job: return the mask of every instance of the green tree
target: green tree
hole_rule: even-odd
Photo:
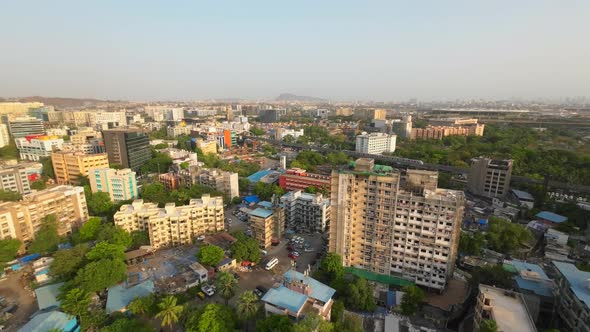
[[[80,331],[97,331],[106,324],[108,317],[104,309],[98,309],[94,308],[87,312],[83,318],[80,325]]]
[[[185,324],[185,332],[232,332],[235,330],[236,322],[233,312],[229,307],[218,304],[208,304],[191,313]]]
[[[279,198],[284,194],[284,190],[279,186],[275,184],[260,182],[259,180],[254,187],[254,193],[264,200],[270,200],[273,196],[274,195]]]
[[[256,332],[293,332],[293,324],[289,318],[285,315],[281,315],[271,314],[271,315],[263,319],[256,321]]]
[[[181,314],[184,310],[182,305],[177,305],[177,298],[173,296],[167,296],[158,303],[158,307],[159,311],[155,317],[161,319],[161,327],[167,326],[171,327],[174,323],[178,322]]]
[[[500,265],[495,265],[491,266],[487,266],[475,268],[471,273],[470,283],[474,288],[481,283],[488,285],[492,285],[503,288],[511,288],[513,285],[513,276],[511,272],[507,271]]]
[[[103,224],[97,234],[96,240],[100,242],[106,241],[110,243],[122,246],[126,249],[130,247],[132,242],[131,235],[124,230],[120,228],[115,226],[114,224],[109,223],[107,224]]]
[[[145,200],[154,203],[158,204],[162,206],[166,203],[171,202],[167,192],[163,184],[156,182],[157,183],[147,184],[143,185],[141,192],[141,197]]]
[[[476,233],[472,235],[462,232],[460,237],[459,248],[459,252],[469,255],[473,255],[477,256],[481,255],[485,245],[485,235],[481,233]]]
[[[95,217],[91,217],[80,227],[79,231],[81,240],[86,242],[87,241],[95,240],[102,223],[101,218]]]
[[[104,241],[100,242],[94,247],[86,254],[86,258],[91,261],[97,261],[105,259],[110,260],[117,260],[124,261],[126,257],[125,256],[125,247],[117,244],[112,244],[108,242]]]
[[[476,330],[479,332],[498,332],[498,328],[497,325],[495,321],[490,319],[484,319],[480,324],[478,329]]]
[[[0,242],[0,268],[4,267],[4,264],[13,260],[16,256],[18,252],[21,245],[21,241],[14,239],[2,239]]]
[[[91,302],[90,294],[87,292],[79,288],[73,288],[66,293],[61,296],[60,301],[60,306],[63,312],[64,312],[77,317],[79,320],[88,313],[88,309]]]
[[[0,201],[18,201],[22,199],[22,195],[20,193],[13,191],[0,190]]]
[[[71,280],[79,269],[81,269],[86,262],[85,256],[88,251],[88,246],[85,244],[79,244],[70,249],[59,250],[54,255],[54,260],[49,268],[49,273],[54,276],[62,280]]]
[[[345,314],[342,320],[334,324],[334,330],[341,332],[362,332],[364,331],[362,323],[362,319],[358,316],[350,314]]]
[[[532,235],[526,228],[521,225],[512,223],[511,222],[500,218],[490,217],[489,221],[490,226],[486,234],[487,245],[493,250],[503,253],[508,254],[519,248],[520,244],[532,240]]]
[[[333,303],[331,313],[331,321],[334,322],[340,322],[344,320],[344,316],[345,308],[344,302],[341,300],[335,300]]]
[[[4,146],[5,147],[0,148],[0,159],[7,160],[13,159],[17,159],[19,155],[19,151],[16,147],[14,140],[11,139],[8,145]]]
[[[403,291],[404,293],[400,307],[402,314],[406,316],[411,316],[415,314],[419,310],[422,305],[424,301],[425,297],[424,291],[412,283],[411,285],[404,286]]]
[[[145,245],[150,245],[149,233],[146,231],[134,231],[130,234],[132,241],[131,247],[134,248],[138,248]]]
[[[346,300],[349,306],[356,310],[369,311],[374,311],[376,307],[375,301],[373,295],[373,287],[369,284],[367,280],[363,278],[357,277],[349,286],[347,295]]]
[[[230,298],[234,296],[237,290],[238,282],[232,274],[226,272],[222,272],[218,274],[216,282],[217,289],[220,295],[224,298],[226,305],[228,304]]]
[[[104,290],[125,280],[126,276],[127,266],[123,261],[117,260],[102,259],[102,260],[91,262],[79,270],[74,280],[74,284],[78,285],[81,288],[89,292],[99,292]]]
[[[42,165],[42,171],[43,175],[44,175],[55,180],[55,175],[53,167],[52,160],[50,157],[44,157],[40,159],[40,161]]]
[[[223,260],[225,254],[222,248],[214,245],[210,245],[208,246],[202,247],[196,255],[196,256],[200,263],[206,265],[210,266],[215,267]]]
[[[132,300],[127,307],[133,314],[137,315],[141,315],[150,314],[154,312],[156,308],[156,302],[155,297],[152,293],[151,295],[143,297],[139,297]]]
[[[333,331],[333,325],[331,322],[327,321],[322,318],[315,312],[312,312],[305,315],[304,319],[293,325],[293,332],[329,332]]]
[[[342,278],[344,275],[344,269],[341,256],[335,253],[327,253],[321,261],[320,265],[320,269],[327,278],[329,282]]]
[[[164,149],[168,148],[168,144],[166,143],[159,143],[154,146],[154,149],[158,150],[163,149]]]
[[[259,303],[259,299],[253,291],[246,291],[240,295],[237,305],[236,310],[238,316],[247,321],[255,317],[260,307]]]
[[[102,332],[127,332],[131,331],[136,332],[155,332],[155,329],[154,329],[145,323],[141,321],[136,319],[122,318],[118,318],[110,325],[105,327],[100,330]]]
[[[243,260],[251,261],[257,263],[261,260],[261,253],[259,247],[258,241],[256,239],[246,236],[244,233],[240,232],[241,233],[235,234],[236,240],[230,247],[232,257],[238,261],[245,261]]]
[[[87,195],[87,202],[88,210],[90,215],[99,216],[107,216],[113,212],[113,202],[112,202],[109,194],[105,192],[97,192],[92,194],[88,197]]]
[[[38,179],[40,180],[37,180],[32,183],[31,184],[31,189],[38,190],[43,190],[47,188],[45,181],[42,179]]]
[[[261,136],[265,134],[266,132],[264,130],[257,127],[252,127],[250,130],[251,133],[256,136]]]
[[[30,245],[28,249],[29,253],[34,253],[45,254],[56,251],[60,242],[60,238],[58,234],[57,227],[57,221],[55,215],[48,215],[43,218],[42,223],[40,228],[37,232],[33,241]]]

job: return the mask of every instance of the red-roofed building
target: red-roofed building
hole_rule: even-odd
[[[283,189],[287,191],[291,191],[304,190],[309,187],[314,186],[312,187],[323,188],[328,191],[329,195],[331,177],[328,175],[324,175],[312,173],[307,173],[307,171],[303,169],[297,168],[291,168],[286,171],[286,173],[279,176],[279,186]]]

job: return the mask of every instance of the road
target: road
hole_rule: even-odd
[[[25,271],[21,271],[9,274],[7,279],[0,281],[0,296],[5,298],[6,303],[15,301],[18,306],[13,316],[5,323],[6,331],[15,331],[21,326],[28,322],[29,318],[38,308],[37,303],[32,291],[24,288],[21,282],[21,278],[24,272]]]

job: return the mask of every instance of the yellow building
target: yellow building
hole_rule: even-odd
[[[88,213],[84,191],[82,187],[77,187],[63,185],[24,196],[23,201],[15,202],[8,202],[0,203],[0,239],[18,239],[24,243],[32,241],[40,227],[45,216],[51,215],[55,215],[57,221],[58,235],[63,236],[71,234],[72,230],[77,228],[88,220]]]
[[[51,155],[55,176],[58,184],[80,184],[79,177],[82,176],[88,176],[88,172],[90,168],[109,168],[108,158],[106,153],[96,154],[87,154],[80,152],[76,152],[56,151]]]
[[[332,171],[331,208],[331,217],[329,229],[329,251],[342,255],[344,265],[364,269],[378,274],[399,276],[431,289],[443,290],[454,269],[464,208],[464,192],[437,188],[438,172],[409,170],[404,173],[387,166],[375,165],[373,159],[357,159],[354,171]]]
[[[196,144],[197,148],[201,149],[204,155],[211,153],[216,155],[217,153],[217,142],[215,141],[204,141],[204,140],[200,138],[196,140]]]
[[[157,204],[144,202],[140,199],[130,204],[123,205],[114,215],[114,224],[128,232],[139,231],[148,231],[150,239],[151,246],[157,248],[191,244],[197,236],[209,233],[224,231],[224,220],[223,199],[219,197],[210,197],[210,195],[202,195],[201,199],[191,199],[188,205],[176,207],[174,203],[166,204],[165,208],[158,208]]]
[[[29,109],[44,107],[44,104],[40,102],[28,102],[24,103],[20,102],[2,102],[0,105],[0,114],[22,114],[28,112]]]
[[[281,208],[275,208],[271,210],[259,207],[249,212],[249,219],[252,230],[253,236],[259,243],[259,248],[267,248],[271,246],[273,240],[279,240],[282,235],[284,227],[284,210]]]

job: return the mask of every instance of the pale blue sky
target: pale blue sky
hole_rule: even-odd
[[[590,0],[536,0],[328,1],[244,1],[115,1],[6,0],[0,3],[0,97],[33,95],[106,98],[136,100],[189,100],[230,97],[253,98],[272,98],[283,92],[345,100],[372,100],[395,101],[415,97],[422,100],[468,98],[552,97],[590,95]]]

